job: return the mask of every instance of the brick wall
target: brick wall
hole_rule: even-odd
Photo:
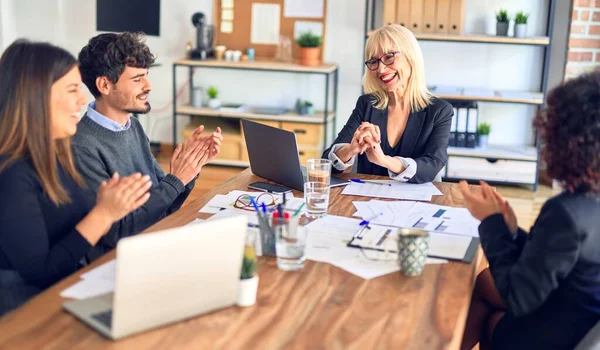
[[[600,69],[600,0],[574,0],[572,15],[572,21],[569,42],[569,48],[565,73],[565,78],[567,79],[578,75],[589,70]]]

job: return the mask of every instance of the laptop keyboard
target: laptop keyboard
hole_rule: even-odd
[[[107,311],[95,314],[92,315],[93,318],[101,323],[110,329],[111,329],[112,319],[112,310]]]

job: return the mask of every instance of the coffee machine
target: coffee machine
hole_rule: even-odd
[[[191,58],[203,60],[214,56],[214,26],[206,24],[206,16],[200,12],[196,12],[192,17],[192,23],[196,28],[197,34],[196,43],[196,47],[191,53]]]

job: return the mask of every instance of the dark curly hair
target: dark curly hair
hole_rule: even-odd
[[[136,33],[125,32],[121,33],[111,33],[101,34],[89,40],[88,44],[81,50],[78,57],[82,79],[85,84],[94,97],[99,97],[100,93],[96,86],[96,78],[105,76],[113,83],[117,82],[127,66],[138,68],[147,68],[155,62],[155,57],[144,42],[145,37],[143,33]]]
[[[534,125],[540,133],[543,143],[542,155],[547,164],[548,175],[561,182],[566,190],[570,192],[589,193],[600,194],[600,71],[595,71],[570,80],[555,88],[549,94],[547,100],[547,109],[539,114],[534,121]]]

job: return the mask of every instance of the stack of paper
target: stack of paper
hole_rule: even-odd
[[[403,202],[397,201],[382,201],[372,200],[368,202],[362,201],[357,201],[353,202],[357,210],[354,216],[358,216],[374,224],[398,227],[414,227],[423,229],[428,231],[446,233],[474,237],[478,237],[478,228],[480,221],[476,219],[470,214],[466,208],[456,208],[418,202],[407,201]]]
[[[396,255],[392,254],[385,255],[384,253],[370,252],[366,255],[362,253],[360,249],[348,247],[347,245],[359,228],[360,220],[330,215],[324,217],[314,221],[307,225],[308,235],[306,247],[306,257],[311,260],[328,263],[360,277],[364,279],[370,279],[394,272],[399,271]],[[444,263],[448,261],[441,259],[428,259],[427,263]]]
[[[81,275],[81,281],[62,291],[60,296],[66,298],[80,299],[85,299],[94,297],[114,291],[115,279],[116,260],[112,260],[100,266]]]
[[[353,182],[346,186],[341,194],[348,195],[395,199],[426,201],[430,201],[433,195],[443,195],[432,183],[416,184],[405,183],[392,180],[383,180],[379,181],[372,181],[361,183]]]
[[[226,195],[215,195],[199,212],[214,214],[225,209],[230,209],[242,212],[249,212],[253,213],[253,207],[246,207],[247,210],[235,208],[234,205],[237,199],[244,194],[249,195],[257,199],[259,195],[266,194],[263,196],[269,196],[265,192],[233,190]],[[296,198],[291,194],[287,193],[286,196],[286,203],[285,208],[288,210],[297,210],[304,202],[304,198]],[[283,195],[271,194],[275,200],[275,203],[279,204],[283,204]]]

